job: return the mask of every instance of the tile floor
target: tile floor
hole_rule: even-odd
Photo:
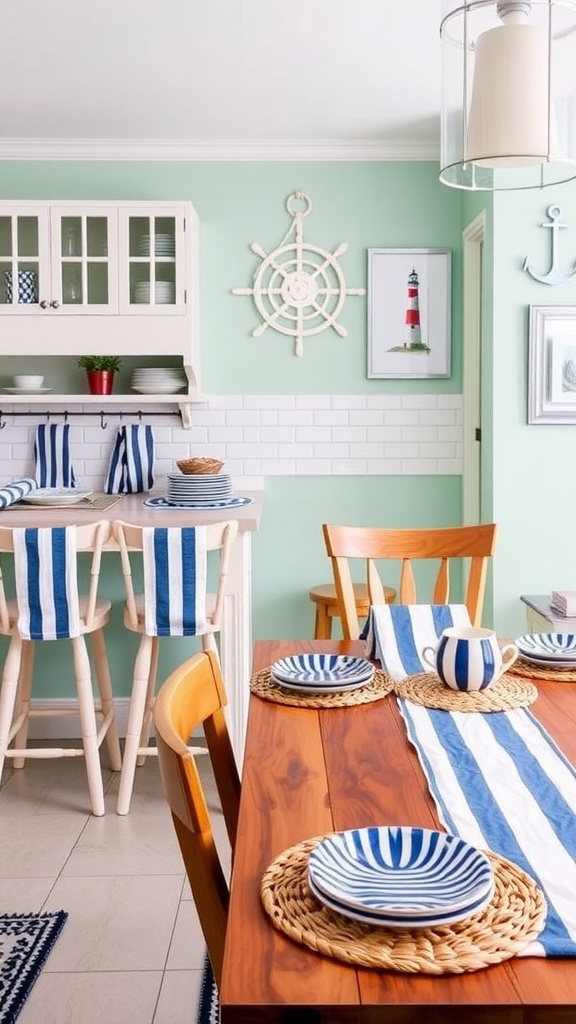
[[[156,757],[149,757],[137,771],[130,814],[120,817],[115,811],[119,774],[105,771],[106,815],[95,819],[89,811],[83,758],[28,760],[24,769],[5,768],[0,789],[0,905],[6,913],[64,909],[70,915],[18,1019],[18,1024],[194,1024],[205,948],[169,814],[162,795]],[[229,851],[207,755],[197,759],[205,783],[223,861],[229,866]]]

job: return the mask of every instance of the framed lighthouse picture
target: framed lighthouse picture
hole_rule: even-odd
[[[368,249],[368,333],[367,378],[449,378],[451,371],[451,254],[450,250],[428,249]]]

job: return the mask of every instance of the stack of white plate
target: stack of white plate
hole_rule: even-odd
[[[228,499],[232,496],[232,484],[230,475],[226,473],[190,475],[168,473],[167,478],[167,489],[166,500],[171,504],[193,506],[200,506]]]
[[[155,304],[169,304],[174,303],[175,297],[175,286],[173,282],[161,281],[155,281]],[[146,281],[135,284],[134,294],[135,302],[140,304],[149,303],[151,299],[151,283]]]
[[[163,368],[140,368],[133,371],[131,384],[132,390],[144,394],[170,394],[178,392],[186,385],[187,381],[184,370],[176,368]]]
[[[372,681],[374,674],[374,666],[368,660],[344,655],[302,654],[284,658],[272,664],[270,668],[271,679],[285,689],[301,693],[335,693],[353,690],[366,685]]]
[[[410,826],[373,826],[334,834],[321,841],[312,851],[309,858],[308,881],[311,891],[327,907],[353,919],[390,928],[424,928],[456,922],[479,912],[492,898],[494,886],[492,866],[487,856],[480,850],[451,834]]]
[[[155,245],[154,247],[156,256],[171,257],[175,256],[175,240],[173,235],[168,233],[155,233]],[[139,244],[139,256],[150,256],[150,235],[143,235]]]
[[[542,668],[555,668],[576,669],[576,634],[570,633],[541,633],[539,634],[526,634],[516,639],[515,643],[522,658],[533,664],[538,665]]]

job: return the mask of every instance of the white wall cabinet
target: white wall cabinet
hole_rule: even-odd
[[[198,322],[198,217],[190,203],[28,202],[4,202],[0,202],[0,356],[32,357],[22,372],[41,372],[42,356],[78,357],[83,354],[114,354],[143,360],[143,365],[154,365],[154,357],[167,357],[186,370],[188,385],[186,393],[167,395],[114,394],[114,401],[125,400],[140,407],[161,402],[185,407],[200,397]],[[94,395],[53,393],[36,398],[43,406],[74,402],[94,402]],[[2,398],[2,405],[30,403],[34,396],[9,394]]]

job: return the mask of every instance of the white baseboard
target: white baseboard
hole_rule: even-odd
[[[47,716],[38,718],[30,717],[29,738],[34,739],[56,740],[61,739],[80,739],[81,734],[78,715],[68,713],[77,709],[77,702],[74,698],[64,699],[49,698],[51,699],[33,699],[31,703],[32,710],[41,711]],[[129,698],[115,698],[115,712],[120,737],[125,737],[128,717]],[[61,717],[57,716],[59,712],[63,713]]]

